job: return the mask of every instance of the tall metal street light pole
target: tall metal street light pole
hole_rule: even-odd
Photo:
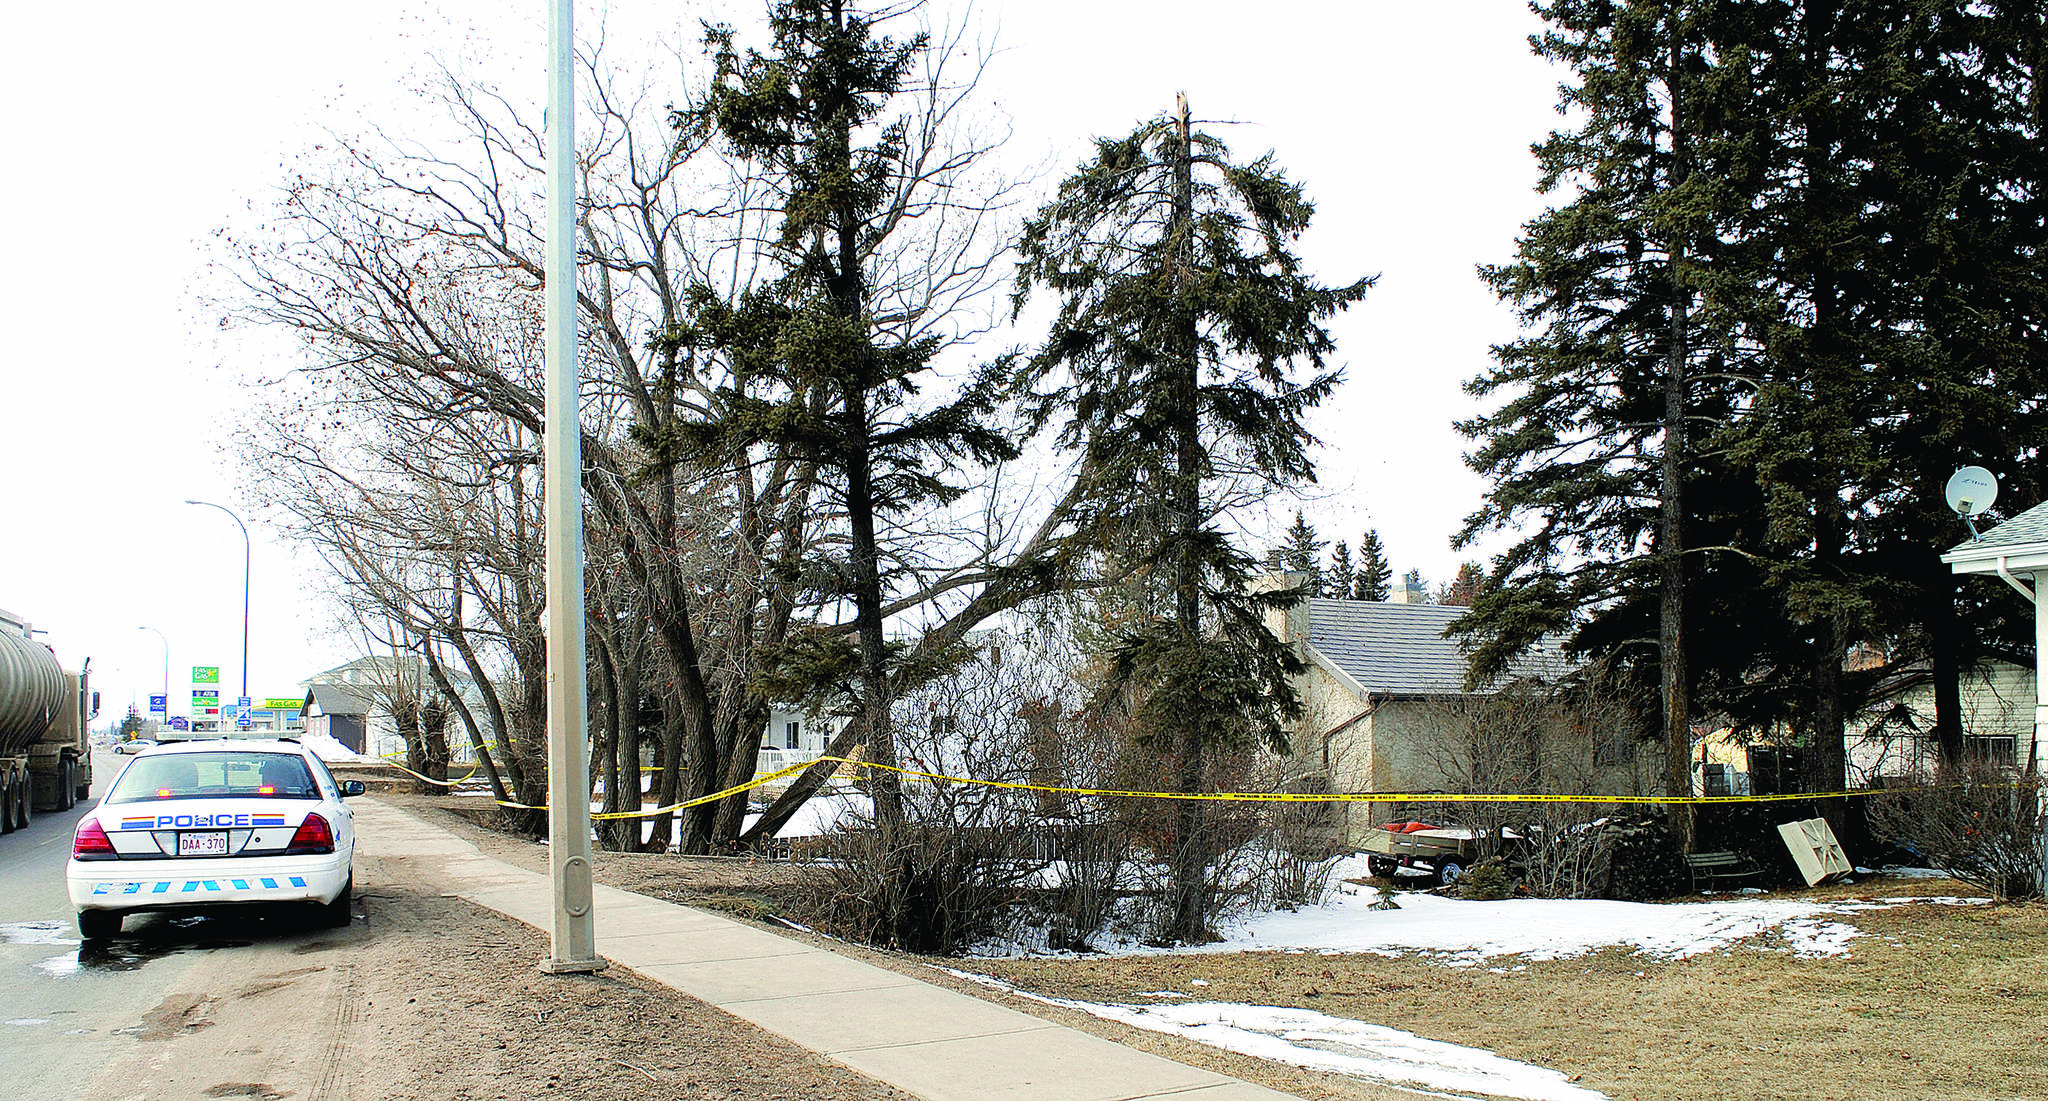
[[[550,956],[539,966],[551,973],[592,972],[606,966],[595,950],[589,794],[579,383],[577,356],[573,25],[570,0],[548,0],[544,305],[545,436],[543,469],[546,524],[545,541],[549,863],[553,904]]]
[[[158,635],[163,647],[163,696],[165,703],[164,715],[167,723],[169,716],[170,696],[168,691],[169,675],[169,650],[167,637],[158,629],[151,626],[138,626],[139,630],[149,631]]]
[[[233,510],[215,503],[190,499],[186,499],[184,503],[214,508],[226,513],[236,523],[242,534],[245,545],[244,604],[242,626],[241,697],[248,697],[248,648],[250,558],[250,541],[246,527],[241,519]]]

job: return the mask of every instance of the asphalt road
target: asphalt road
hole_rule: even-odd
[[[105,1099],[159,1094],[150,1080],[160,1074],[177,1046],[163,1042],[179,1033],[194,992],[228,987],[323,934],[295,915],[235,915],[216,917],[129,916],[121,937],[87,947],[82,944],[64,886],[64,869],[75,824],[91,805],[85,802],[71,812],[38,814],[28,829],[0,837],[0,1097],[58,1101],[69,1098]],[[102,750],[95,756],[95,798],[127,759]]]

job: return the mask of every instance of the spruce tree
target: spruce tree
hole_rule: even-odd
[[[1324,544],[1318,537],[1314,527],[1306,521],[1303,513],[1298,510],[1294,521],[1288,528],[1283,542],[1279,548],[1278,561],[1282,569],[1292,572],[1309,574],[1308,593],[1312,596],[1324,596],[1325,584],[1321,561],[1321,550]]]
[[[1174,114],[1147,122],[1123,138],[1098,140],[1094,154],[1025,228],[1016,298],[1019,307],[1040,287],[1058,297],[1058,313],[1044,346],[1019,366],[1015,382],[1039,421],[1059,423],[1058,441],[1098,464],[1097,495],[1078,538],[1104,552],[1131,556],[1173,593],[1165,613],[1118,631],[1111,647],[1106,688],[1132,703],[1143,741],[1168,755],[1173,790],[1197,793],[1208,786],[1206,756],[1214,748],[1286,747],[1285,725],[1301,711],[1289,681],[1301,662],[1266,626],[1266,613],[1302,599],[1303,590],[1247,591],[1257,561],[1236,547],[1215,521],[1223,460],[1273,486],[1312,479],[1304,414],[1328,396],[1339,377],[1324,362],[1334,347],[1323,322],[1365,294],[1370,279],[1332,288],[1310,279],[1291,250],[1314,208],[1268,157],[1246,164],[1233,162],[1224,143],[1193,128],[1183,96]],[[1180,943],[1208,940],[1210,838],[1200,800],[1177,801],[1173,908],[1161,936]]]
[[[1352,561],[1349,545],[1344,540],[1338,540],[1333,546],[1329,565],[1324,573],[1325,588],[1328,595],[1336,599],[1349,600],[1353,598],[1356,569]]]
[[[1446,584],[1438,594],[1436,602],[1441,605],[1454,606],[1469,606],[1485,581],[1485,571],[1479,563],[1468,561],[1461,564],[1453,580]]]
[[[707,285],[696,288],[694,316],[675,325],[666,338],[695,351],[715,351],[731,361],[737,382],[719,394],[719,415],[697,425],[692,443],[729,449],[767,442],[792,448],[816,464],[844,513],[846,558],[813,571],[826,595],[850,603],[857,627],[851,655],[832,647],[806,656],[813,669],[785,668],[781,680],[826,683],[851,671],[870,759],[883,766],[897,763],[890,714],[891,648],[883,632],[885,581],[878,528],[896,516],[956,499],[964,490],[945,475],[953,469],[1014,456],[1014,446],[989,421],[992,388],[971,385],[950,401],[919,397],[944,338],[931,332],[908,336],[876,306],[870,265],[884,262],[878,247],[902,220],[903,190],[919,179],[920,145],[895,107],[928,43],[923,33],[898,41],[878,32],[874,20],[843,0],[782,0],[769,11],[771,43],[765,52],[739,48],[732,28],[715,26],[706,35],[717,65],[704,103],[676,118],[687,138],[712,138],[771,181],[775,204],[770,249],[775,277],[728,300]],[[888,838],[900,836],[903,817],[898,774],[879,769],[869,776],[878,824]],[[642,441],[657,450],[670,441]]]
[[[1661,686],[1672,785],[1680,784],[1687,695],[1755,732],[1791,725],[1809,745],[1807,783],[1818,790],[1843,786],[1843,728],[1873,678],[1845,674],[1842,660],[1856,641],[1884,642],[1901,661],[1931,659],[1937,678],[1937,736],[1947,754],[1959,743],[1954,677],[1966,659],[1960,615],[1995,628],[1997,595],[1965,602],[1933,556],[1957,530],[1937,506],[1940,481],[1961,462],[1984,462],[2039,499],[2024,463],[2041,434],[2043,299],[2039,8],[1997,3],[1953,7],[1892,0],[1769,4],[1753,1],[1571,0],[1546,6],[1542,50],[1579,74],[1566,98],[1584,124],[1538,146],[1547,185],[1579,184],[1573,200],[1530,223],[1515,263],[1486,272],[1534,334],[1498,350],[1501,368],[1471,387],[1504,403],[1463,426],[1482,444],[1469,458],[1496,486],[1460,539],[1495,525],[1523,530],[1464,620],[1482,675],[1539,635],[1554,633]]]
[[[1528,335],[1495,349],[1498,368],[1467,386],[1476,397],[1502,396],[1500,408],[1458,426],[1479,444],[1467,461],[1495,486],[1454,542],[1462,548],[1490,529],[1521,532],[1453,629],[1466,636],[1475,685],[1501,674],[1515,655],[1546,635],[1566,636],[1583,651],[1588,618],[1645,599],[1656,605],[1655,616],[1626,619],[1640,636],[1612,643],[1620,665],[1659,689],[1667,788],[1690,792],[1690,686],[1686,639],[1688,483],[1698,471],[1689,436],[1722,420],[1734,388],[1716,364],[1728,354],[1733,326],[1700,291],[1704,254],[1739,196],[1726,184],[1746,150],[1727,110],[1745,91],[1715,68],[1716,51],[1741,51],[1739,4],[1669,0],[1561,0],[1538,9],[1551,26],[1538,40],[1538,53],[1574,70],[1562,103],[1579,123],[1537,145],[1542,190],[1573,190],[1571,199],[1527,224],[1513,263],[1482,269],[1495,292],[1518,308]]]
[[[1352,596],[1355,600],[1384,602],[1390,597],[1393,574],[1376,530],[1368,529],[1360,539],[1358,561]]]

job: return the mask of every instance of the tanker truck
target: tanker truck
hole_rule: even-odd
[[[65,811],[89,795],[92,767],[87,725],[98,712],[98,693],[91,691],[86,663],[75,673],[65,671],[50,648],[34,639],[27,621],[0,610],[0,834],[26,827],[36,810]]]

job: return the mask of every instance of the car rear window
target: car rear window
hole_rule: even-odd
[[[225,751],[138,757],[119,778],[107,798],[111,804],[180,799],[233,797],[240,798],[320,799],[313,777],[302,758],[295,754],[246,751]]]

